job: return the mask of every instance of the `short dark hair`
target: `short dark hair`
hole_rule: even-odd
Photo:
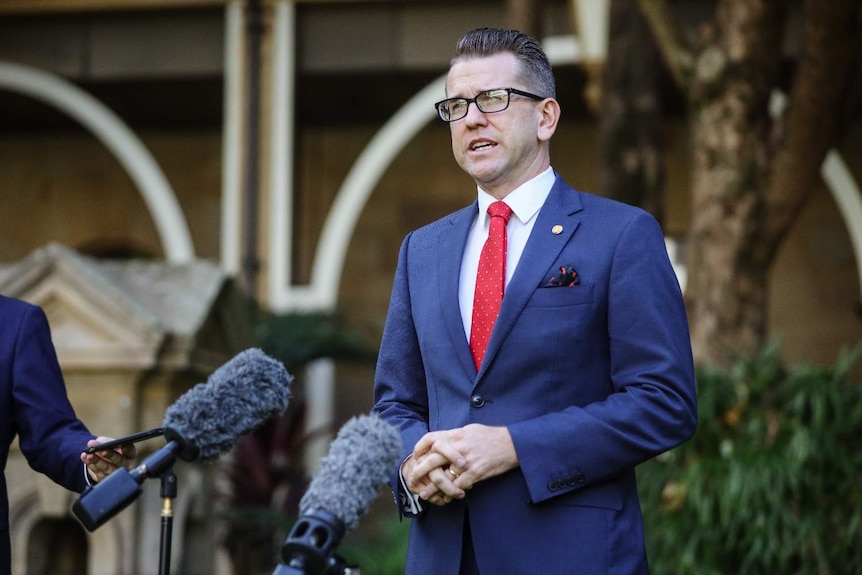
[[[490,28],[479,28],[466,33],[458,42],[450,66],[460,61],[480,57],[486,57],[505,52],[513,54],[521,64],[520,78],[525,84],[525,88],[545,97],[556,98],[555,80],[549,60],[536,39],[517,30]]]

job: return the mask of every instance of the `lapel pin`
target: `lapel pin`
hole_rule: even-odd
[[[557,235],[561,234],[563,230],[563,226],[558,224],[553,226],[551,230],[553,234]]]

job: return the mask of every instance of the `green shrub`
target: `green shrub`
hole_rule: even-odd
[[[406,563],[407,543],[409,529],[411,521],[407,519],[399,520],[393,504],[392,511],[376,518],[374,533],[368,531],[348,533],[338,551],[348,562],[359,566],[361,573],[369,575],[403,575]]]
[[[638,467],[639,487],[646,528],[647,545],[652,574],[813,574],[862,573],[862,450],[857,442],[862,436],[862,385],[849,380],[859,352],[843,354],[833,368],[802,365],[789,369],[781,361],[774,346],[754,358],[740,359],[726,372],[709,366],[698,369],[699,426],[693,440]]]

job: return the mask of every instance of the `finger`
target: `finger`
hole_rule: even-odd
[[[454,466],[450,466],[445,470],[454,486],[464,492],[468,491],[473,487],[475,480],[466,472],[458,472]]]
[[[431,450],[432,446],[435,442],[441,436],[441,432],[428,432],[414,445],[414,456],[422,455]]]
[[[453,499],[441,493],[437,493],[431,498],[427,501],[430,503],[437,506],[442,506],[447,504],[451,502]]]
[[[137,457],[137,447],[133,444],[125,444],[121,446],[121,452],[122,456],[129,460],[133,459]]]
[[[120,455],[112,450],[106,450],[104,451],[97,451],[94,455],[96,456],[94,463],[99,469],[107,469],[119,467],[119,461],[121,461]]]
[[[97,474],[102,478],[110,474],[124,465],[127,460],[119,454],[112,451],[98,452],[92,454],[86,454],[82,459],[87,466],[93,473]]]
[[[97,447],[100,445],[109,441],[113,441],[113,438],[105,436],[99,436],[98,438],[92,439],[87,442],[87,447]]]
[[[423,480],[416,483],[416,488],[414,492],[418,494],[421,499],[425,500],[429,500],[437,494],[440,490],[430,477],[426,476]]]
[[[458,469],[465,469],[467,464],[466,459],[462,453],[448,440],[438,441],[433,445],[433,452],[440,455]]]
[[[445,469],[439,468],[428,474],[432,481],[433,481],[438,491],[453,499],[462,499],[466,493],[453,482],[453,476]]]
[[[440,468],[436,468],[427,475],[427,480],[418,493],[422,499],[430,500],[439,494],[445,495],[449,495],[444,489],[445,483],[452,483],[446,479],[445,474]]]
[[[98,458],[91,458],[90,462],[85,462],[87,470],[91,478],[92,479],[98,482],[109,474],[99,465],[94,462],[99,461]]]
[[[409,479],[406,480],[406,485],[410,491],[416,494],[421,494],[423,489],[431,489],[432,492],[436,490],[436,486],[429,480],[427,476],[425,476],[416,481]]]
[[[416,480],[427,475],[433,470],[441,467],[446,466],[450,463],[442,454],[435,452],[431,452],[420,458],[414,457],[416,461],[411,471],[411,474]]]
[[[426,433],[415,445],[413,454],[415,458],[422,459],[434,453],[441,455],[448,461],[463,469],[466,465],[466,460],[461,452],[454,447],[452,440],[458,433],[459,429],[451,429],[449,430],[439,431]],[[431,469],[423,470],[426,472]]]
[[[445,493],[438,490],[437,487],[431,484],[429,489],[426,491],[427,497],[420,496],[423,500],[435,505],[444,505],[452,501],[453,498]]]
[[[453,479],[453,484],[458,488],[464,491],[468,491],[473,488],[474,482],[470,477],[465,474],[462,474],[457,477]]]
[[[106,462],[114,468],[118,468],[127,464],[131,464],[137,454],[137,450],[135,444],[124,444],[108,449],[96,451],[93,455]],[[98,446],[100,441],[107,440],[111,438],[100,438],[88,442],[88,447],[94,446]]]
[[[107,441],[111,441],[111,438],[105,437],[98,437],[98,438],[87,441],[87,447],[97,447],[101,444]],[[107,459],[111,457],[111,453],[115,450],[109,448],[107,449],[95,451],[93,455],[94,455],[102,459]]]

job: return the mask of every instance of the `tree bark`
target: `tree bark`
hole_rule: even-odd
[[[676,81],[687,96],[692,140],[692,210],[688,243],[686,300],[695,358],[698,362],[726,363],[735,353],[753,353],[763,344],[767,330],[769,272],[780,244],[816,184],[825,153],[836,143],[844,100],[850,91],[859,7],[859,0],[806,0],[804,45],[786,112],[774,124],[769,113],[769,99],[778,82],[781,36],[784,26],[784,2],[780,0],[719,0],[713,19],[688,37],[674,22],[666,0],[638,0]]]
[[[767,326],[767,270],[770,263],[762,246],[770,156],[767,135],[770,131],[769,96],[777,78],[781,31],[785,22],[779,4],[770,0],[725,0],[719,3],[715,23],[704,29],[704,42],[694,62],[689,95],[692,145],[692,213],[688,241],[688,284],[686,294],[695,357],[700,361],[724,362],[732,353],[755,351],[765,337]]]

